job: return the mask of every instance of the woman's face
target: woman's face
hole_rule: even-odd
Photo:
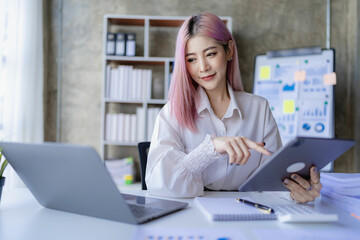
[[[185,51],[185,56],[186,66],[189,73],[193,80],[205,89],[205,90],[210,91],[226,86],[227,61],[232,57],[232,53],[229,52],[231,51],[225,52],[224,47],[212,39],[211,38],[197,35],[188,40]]]

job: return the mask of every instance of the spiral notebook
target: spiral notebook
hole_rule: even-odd
[[[237,201],[236,198],[222,198],[200,197],[196,197],[194,201],[199,208],[204,214],[207,218],[213,221],[232,221],[247,220],[245,221],[252,220],[277,220],[276,215],[272,213],[265,213],[260,210],[253,207]],[[249,198],[244,198],[247,200],[254,201]]]

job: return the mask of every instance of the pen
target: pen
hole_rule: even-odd
[[[241,202],[248,205],[252,206],[260,210],[264,211],[268,213],[274,213],[274,210],[270,207],[260,204],[256,203],[243,199],[237,198],[237,201]]]

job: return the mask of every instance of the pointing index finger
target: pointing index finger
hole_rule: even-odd
[[[257,151],[265,155],[271,155],[271,154],[268,150],[254,142],[246,138],[244,138],[244,140],[246,144],[248,147],[249,148]]]

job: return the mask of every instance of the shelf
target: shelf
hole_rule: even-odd
[[[106,15],[105,18],[106,16],[108,20],[111,25],[119,25],[136,26],[144,26],[145,24],[145,19],[140,19],[137,17],[133,17],[133,18],[130,16],[123,18],[119,18],[116,16],[112,17],[112,15]]]
[[[150,26],[163,27],[180,27],[184,21],[184,19],[167,19],[165,22],[164,19],[150,19],[149,22],[150,22]]]
[[[165,17],[150,17],[149,20],[150,26],[159,27],[180,27],[182,24],[188,17],[171,17],[173,18]],[[224,17],[222,17],[224,23],[227,24],[229,20],[228,18]]]
[[[144,100],[138,100],[124,99],[120,100],[122,99],[112,99],[106,98],[104,101],[104,102],[109,103],[121,103],[136,104],[143,104],[143,103],[148,101]]]
[[[111,99],[108,98],[104,99],[104,102],[109,103],[120,103],[137,104],[142,104],[146,103],[151,104],[166,104],[167,102],[167,100],[163,99],[157,99],[139,100],[130,100],[126,99],[122,100],[116,99]]]
[[[189,16],[150,16],[128,15],[115,15],[107,14],[109,15],[105,15],[105,17],[109,22],[110,25],[114,25],[137,26],[145,26],[147,21],[148,23],[149,21],[149,26],[152,27],[180,27],[182,24]],[[230,17],[220,17],[226,25],[230,21]]]
[[[104,140],[104,144],[107,145],[112,145],[127,146],[136,146],[139,144],[136,142],[116,142]]]
[[[145,64],[158,65],[162,65],[166,62],[174,62],[174,58],[156,57],[134,57],[118,56],[106,55],[105,59],[109,61],[120,62],[123,64],[134,64],[132,65],[139,64]]]
[[[167,100],[163,99],[152,99],[148,101],[147,100],[148,104],[166,104],[167,102]]]

